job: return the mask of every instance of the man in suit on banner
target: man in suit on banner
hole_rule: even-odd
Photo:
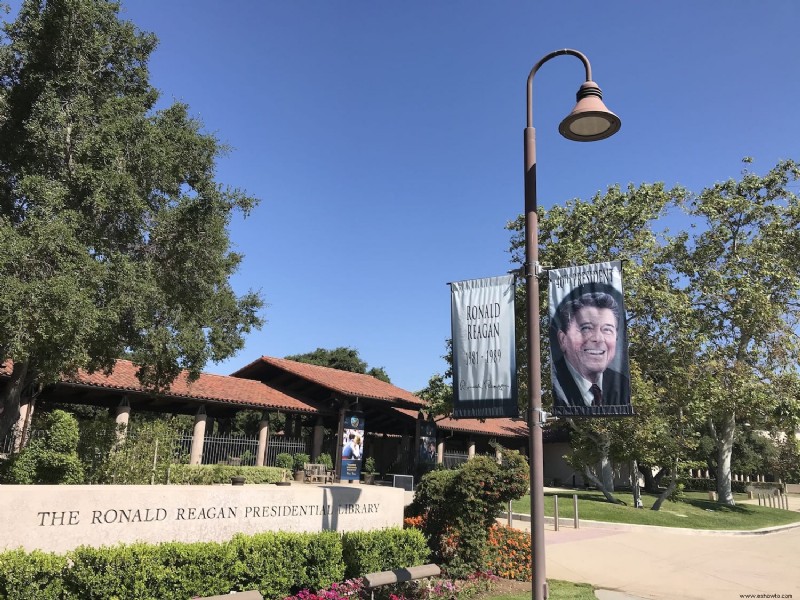
[[[564,301],[558,308],[558,321],[557,342],[564,356],[554,362],[554,413],[596,414],[606,412],[610,414],[624,414],[630,411],[612,407],[630,406],[630,385],[627,376],[609,367],[616,354],[620,315],[619,306],[612,295],[601,291],[591,291]]]

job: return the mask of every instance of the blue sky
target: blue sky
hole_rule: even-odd
[[[246,189],[262,201],[248,219],[234,221],[230,237],[245,259],[233,282],[237,290],[260,289],[267,304],[263,330],[251,334],[239,355],[205,370],[225,374],[263,355],[280,356],[339,346],[355,347],[370,366],[383,366],[395,384],[415,392],[444,367],[442,356],[450,329],[448,281],[499,275],[509,270],[509,234],[503,226],[523,210],[522,134],[525,123],[525,82],[533,63],[550,51],[570,46],[587,54],[608,107],[622,118],[622,131],[607,141],[585,144],[566,141],[557,132],[558,123],[574,107],[574,95],[584,77],[580,61],[567,55],[549,62],[535,77],[534,100],[540,204],[546,208],[576,197],[587,198],[610,185],[662,181],[695,189],[740,174],[742,156],[754,156],[753,169],[761,173],[783,158],[799,158],[800,47],[797,43],[800,3],[792,0],[706,2],[586,1],[560,2],[445,0],[368,1],[246,0],[127,0],[124,16],[161,39],[150,63],[152,84],[162,91],[162,103],[180,100],[232,150],[219,164],[219,182]]]

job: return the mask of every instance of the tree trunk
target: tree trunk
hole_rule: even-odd
[[[28,386],[28,361],[23,362],[13,363],[13,369],[9,380],[0,398],[0,441],[13,431],[12,430],[19,418],[20,412],[20,402],[23,390]]]
[[[613,495],[613,488],[609,489],[605,487],[603,483],[598,478],[588,467],[584,467],[584,472],[585,476],[601,491],[609,502],[616,504],[624,504]]]
[[[677,484],[678,468],[677,470],[678,462],[676,457],[671,468],[671,475],[670,484],[658,498],[651,509],[655,511],[659,511],[662,504],[673,492]]]
[[[639,469],[636,460],[632,460],[631,465],[630,472],[633,497],[633,507],[640,508],[643,506],[641,498],[641,492],[639,482]]]
[[[731,459],[734,441],[735,427],[735,415],[732,412],[724,414],[721,426],[717,428],[717,436],[716,440],[717,448],[717,460],[716,479],[718,498],[720,503],[730,506],[735,506],[735,501],[733,497],[731,485]]]

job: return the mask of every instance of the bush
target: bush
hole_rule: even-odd
[[[293,466],[293,456],[289,453],[279,453],[276,457],[275,465],[276,467],[288,470],[292,470]]]
[[[496,524],[490,529],[488,540],[489,555],[487,567],[494,573],[502,578],[523,581],[531,581],[531,537],[529,531],[523,531]]]
[[[427,563],[430,552],[423,534],[420,530],[395,528],[382,530],[345,532],[342,537],[343,553],[346,578],[360,577],[370,573],[418,565]]]
[[[331,455],[327,453],[321,453],[317,459],[317,463],[321,464],[325,466],[327,470],[333,470],[333,461]]]
[[[0,598],[11,599],[35,598],[39,600],[60,600],[63,596],[63,577],[68,565],[66,557],[38,551],[27,553],[22,550],[13,550],[0,554]]]
[[[344,554],[348,552],[349,569],[369,571],[412,566],[426,562],[428,553],[424,538],[419,531],[389,529],[345,534],[329,531],[318,533],[268,532],[251,536],[239,535],[227,542],[145,544],[141,543],[98,548],[81,547],[62,555],[34,551],[30,553],[19,550],[0,552],[0,598],[7,600],[99,600],[103,599],[148,600],[186,598],[257,589],[267,598],[283,598],[302,589],[323,589],[343,580],[345,572]]]
[[[215,484],[230,484],[233,476],[245,476],[245,483],[252,484],[265,484],[274,483],[282,480],[283,470],[276,467],[259,467],[216,465],[192,465],[172,464],[170,468],[169,482],[174,484],[210,485]]]
[[[376,462],[374,457],[370,456],[370,457],[366,458],[364,466],[364,472],[368,474],[376,474]]]
[[[298,471],[303,470],[306,463],[310,463],[310,456],[305,453],[297,453],[292,456],[292,467],[294,471]]]
[[[46,416],[44,427],[49,431],[46,436],[31,440],[25,448],[5,463],[3,471],[3,480],[13,483],[24,484],[80,484],[84,482],[84,472],[77,451],[79,432],[77,421],[71,414],[61,410],[56,410]]]
[[[477,457],[465,463],[456,470],[431,472],[423,476],[418,486],[414,500],[405,513],[407,517],[421,517],[422,530],[428,537],[435,561],[445,566],[450,574],[462,576],[485,569],[489,560],[488,547],[488,536],[499,512],[508,501],[522,497],[528,490],[528,466],[526,460],[517,452],[505,451],[503,465],[499,465],[490,457]]]

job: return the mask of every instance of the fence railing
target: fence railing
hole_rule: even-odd
[[[445,451],[444,456],[444,465],[446,469],[455,468],[468,461],[469,456],[467,451],[454,451]]]

